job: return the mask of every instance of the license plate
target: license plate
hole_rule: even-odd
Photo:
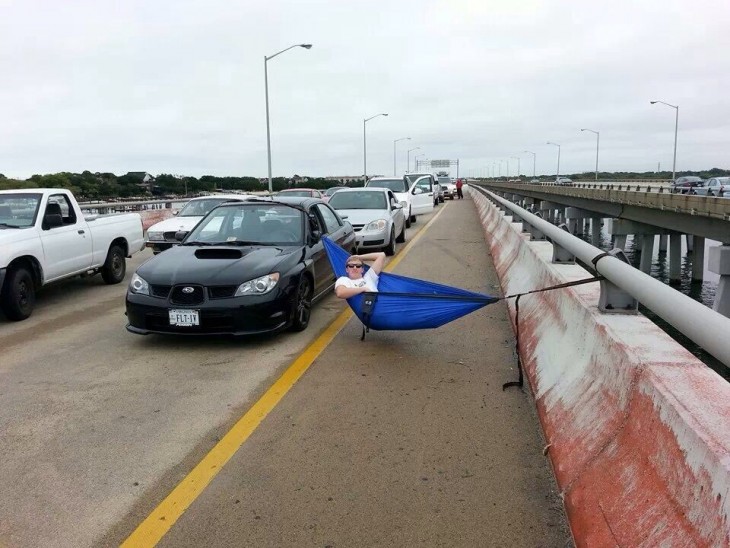
[[[169,315],[170,325],[175,326],[187,327],[188,326],[196,326],[200,325],[199,314],[199,310],[183,310],[169,309]]]

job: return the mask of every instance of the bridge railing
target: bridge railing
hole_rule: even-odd
[[[626,299],[621,297],[621,290],[641,303],[720,361],[730,368],[730,346],[728,335],[730,331],[730,319],[724,316],[642,272],[619,258],[620,254],[614,250],[615,255],[609,254],[572,235],[565,229],[558,227],[521,207],[485,189],[473,186],[504,210],[512,213],[514,221],[528,224],[532,229],[533,238],[547,237],[555,247],[554,262],[558,262],[555,257],[573,256],[586,265],[594,265],[596,272],[605,278],[601,283],[601,311],[608,313],[626,312]],[[622,303],[618,306],[611,306],[611,301]]]

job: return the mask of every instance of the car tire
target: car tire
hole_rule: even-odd
[[[294,300],[292,323],[290,329],[295,332],[300,332],[305,330],[308,326],[310,320],[312,303],[313,287],[310,277],[306,274],[302,274],[298,283]]]
[[[439,198],[439,203],[444,203],[444,198],[442,197]]]
[[[21,321],[27,319],[32,313],[35,303],[35,286],[32,275],[26,267],[16,267],[10,269],[6,277],[5,282],[0,295],[0,304],[7,318],[12,321]]]
[[[387,257],[388,256],[393,256],[395,253],[395,246],[396,248],[395,239],[395,235],[393,230],[391,228],[390,236],[390,240],[388,246],[385,247],[384,251]]]
[[[416,223],[417,221],[417,216],[415,215],[411,215],[410,218],[410,222],[412,223]]]
[[[405,221],[405,226],[406,228],[410,228],[411,226],[411,222],[412,216],[409,208],[409,211]]]
[[[111,285],[120,283],[124,278],[126,274],[126,261],[123,249],[118,245],[112,245],[108,252],[106,260],[101,270],[101,274],[104,282]]]
[[[397,244],[398,243],[404,243],[406,239],[406,229],[405,222],[402,229],[402,230],[400,234],[396,239]]]

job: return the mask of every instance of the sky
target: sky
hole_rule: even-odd
[[[679,106],[676,171],[730,168],[730,3],[726,0],[546,0],[475,0],[360,2],[345,0],[150,1],[124,0],[0,0],[0,174],[23,179],[37,173],[142,171],[195,176],[267,176],[267,156],[264,59],[294,44],[311,43],[312,49],[296,47],[268,61],[272,176],[355,176],[364,173],[363,120],[384,113],[366,123],[367,175],[388,175],[396,173],[415,170],[413,159],[459,161],[459,175],[474,176],[517,174],[529,175],[536,174],[556,174],[559,150],[561,175],[595,170],[597,135],[581,128],[600,132],[599,169],[609,171],[672,170],[676,110],[652,99]]]

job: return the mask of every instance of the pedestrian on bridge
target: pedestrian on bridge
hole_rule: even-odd
[[[463,180],[459,177],[456,182],[457,198],[459,199],[463,199],[463,193],[462,189],[463,185]]]
[[[353,255],[349,256],[345,264],[346,272],[347,276],[343,276],[337,279],[335,285],[335,291],[337,298],[346,299],[365,292],[378,292],[377,287],[380,273],[384,265],[386,254],[383,252],[375,252],[362,255]],[[373,263],[364,275],[364,261],[373,261]]]

